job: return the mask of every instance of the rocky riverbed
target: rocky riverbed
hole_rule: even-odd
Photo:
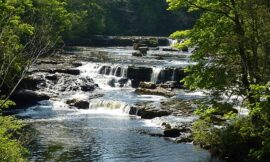
[[[36,124],[41,121],[58,119],[65,120],[71,115],[73,119],[75,114],[82,113],[84,114],[102,112],[108,112],[119,115],[127,115],[140,121],[151,123],[151,130],[141,128],[139,132],[147,135],[171,140],[181,143],[192,143],[191,124],[197,118],[192,114],[196,108],[195,100],[203,98],[202,95],[197,96],[185,90],[183,86],[179,81],[186,75],[182,69],[188,65],[193,64],[188,58],[190,54],[187,52],[163,50],[170,47],[158,47],[158,49],[150,49],[145,56],[139,57],[131,55],[134,51],[133,47],[108,47],[104,48],[90,47],[71,47],[62,53],[44,58],[39,59],[37,63],[29,72],[28,77],[23,80],[19,90],[12,97],[18,104],[17,116],[28,119]],[[32,151],[39,156],[42,156],[38,152]],[[101,122],[105,119],[102,116]],[[152,130],[155,126],[157,130]],[[76,119],[82,115],[76,116]],[[5,112],[9,114],[12,112]]]

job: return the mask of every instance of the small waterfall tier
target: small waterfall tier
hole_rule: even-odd
[[[168,81],[174,81],[178,82],[183,79],[186,75],[184,72],[183,68],[169,67],[155,67],[139,66],[135,66],[123,64],[113,64],[93,63],[89,63],[80,68],[83,74],[93,78],[94,79],[96,83],[101,84],[108,85],[112,87],[122,87],[131,86],[135,88],[139,86],[140,82],[153,82],[158,84],[167,82]]]
[[[131,108],[132,107],[128,104],[120,101],[108,100],[103,100],[98,99],[91,101],[90,105],[90,109],[95,109],[93,110],[99,109],[114,110],[119,110],[123,113],[126,114],[130,114]]]

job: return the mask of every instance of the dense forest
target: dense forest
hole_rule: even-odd
[[[39,57],[58,52],[68,42],[74,42],[89,38],[94,35],[145,36],[169,36],[173,39],[179,40],[175,47],[180,49],[184,46],[195,48],[192,59],[196,64],[185,69],[188,75],[182,82],[192,90],[204,90],[210,98],[200,103],[196,113],[200,118],[193,124],[194,143],[210,150],[213,154],[239,161],[268,161],[270,156],[270,12],[270,0],[217,0],[213,1],[197,0],[151,0],[22,0],[0,0],[0,114],[4,109],[13,108],[16,104],[10,98],[17,88],[31,66],[36,62]],[[24,147],[27,141],[22,133],[25,126],[23,122],[13,117],[0,116],[0,161],[13,162],[18,161],[26,161],[28,152]],[[248,108],[249,114],[245,116],[239,116],[236,111],[236,107]]]

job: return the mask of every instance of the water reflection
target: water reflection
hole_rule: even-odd
[[[140,133],[141,130],[153,133],[160,133],[161,129],[147,126],[142,120],[133,119],[127,116],[114,116],[106,114],[85,114],[78,116],[70,116],[64,119],[58,120],[45,120],[33,123],[32,125],[37,132],[38,130],[38,135],[33,143],[29,146],[31,150],[31,156],[30,161],[171,161],[169,162],[178,161],[188,162],[211,161],[211,157],[207,151],[197,148],[192,145],[176,144],[159,137],[155,137]]]

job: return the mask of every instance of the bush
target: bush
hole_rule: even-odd
[[[22,142],[14,138],[19,136],[20,134],[19,132],[24,125],[22,122],[13,117],[6,117],[0,116],[0,161],[3,162],[21,162],[28,161],[24,158],[26,157],[28,152],[27,151],[22,145]]]

